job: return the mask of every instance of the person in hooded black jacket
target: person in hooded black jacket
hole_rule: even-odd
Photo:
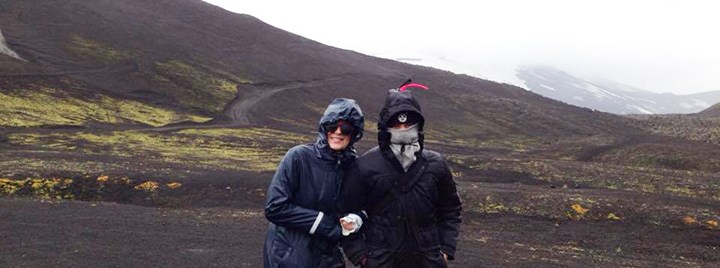
[[[352,145],[363,137],[364,119],[361,110],[356,101],[349,99],[335,99],[327,108],[319,123],[319,137],[314,144],[299,145],[289,150],[282,160],[270,184],[267,194],[265,216],[270,221],[264,246],[264,267],[344,267],[345,263],[338,244],[342,231],[339,212],[337,207],[342,179],[348,166],[355,161],[357,155]]]
[[[438,153],[423,148],[423,129],[425,121],[418,102],[411,93],[403,90],[392,89],[388,93],[378,121],[378,145],[358,158],[346,177],[342,187],[340,209],[347,212],[364,210],[365,214],[361,214],[364,223],[359,232],[346,237],[341,240],[342,247],[349,260],[354,264],[364,267],[446,267],[448,260],[454,259],[460,222],[461,202],[456,190],[456,186],[445,159]]]

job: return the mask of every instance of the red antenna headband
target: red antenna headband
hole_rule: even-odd
[[[403,92],[404,92],[409,88],[420,88],[424,90],[428,90],[430,89],[426,86],[418,83],[412,83],[410,79],[409,79],[398,88],[398,91]]]

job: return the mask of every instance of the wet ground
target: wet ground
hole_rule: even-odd
[[[261,267],[262,245],[267,224],[260,207],[196,207],[184,205],[180,207],[158,207],[102,202],[56,201],[37,199],[0,197],[0,240],[2,244],[0,267],[175,267]],[[695,227],[662,226],[633,222],[598,220],[562,220],[508,213],[484,213],[473,211],[472,206],[478,201],[471,193],[473,186],[468,183],[460,183],[466,205],[456,259],[451,267],[549,267],[564,266],[587,267],[716,267],[720,262],[720,235],[719,231]]]

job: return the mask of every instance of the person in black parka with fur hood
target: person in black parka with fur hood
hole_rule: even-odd
[[[342,180],[346,169],[357,159],[353,144],[363,136],[364,120],[361,109],[355,101],[350,99],[335,99],[327,108],[319,123],[319,137],[314,144],[299,145],[289,150],[282,160],[269,186],[265,209],[265,217],[270,221],[264,247],[264,268],[284,267],[303,268],[345,267],[345,263],[338,245],[342,230],[339,220],[341,216],[337,208]]]
[[[341,210],[347,212],[364,210],[365,214],[361,213],[364,223],[359,232],[343,238],[341,244],[345,253],[352,263],[364,267],[446,267],[448,260],[454,259],[460,222],[461,202],[456,190],[456,186],[445,159],[438,153],[423,148],[423,130],[425,122],[420,106],[416,98],[408,91],[392,89],[388,93],[378,121],[378,145],[358,158],[345,179],[341,193]]]

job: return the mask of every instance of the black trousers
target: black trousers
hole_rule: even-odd
[[[431,253],[415,251],[396,251],[378,249],[369,251],[367,264],[362,268],[444,268],[448,266],[441,252]]]

